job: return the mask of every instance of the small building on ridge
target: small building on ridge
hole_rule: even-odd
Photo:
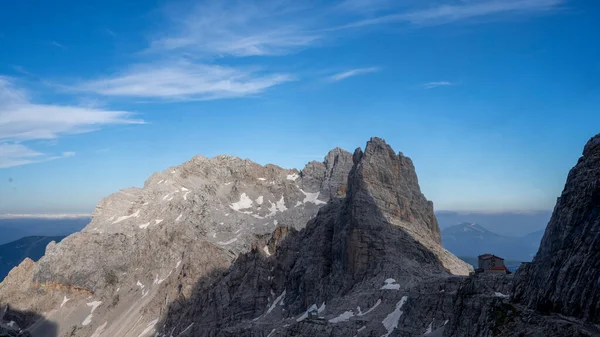
[[[491,254],[484,254],[478,256],[478,267],[475,272],[491,273],[506,274],[510,273],[510,272],[504,263],[504,259],[495,255]]]

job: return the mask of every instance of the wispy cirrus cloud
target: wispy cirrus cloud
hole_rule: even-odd
[[[512,18],[516,15],[532,15],[558,9],[567,0],[481,0],[477,1],[454,2],[448,1],[438,1],[433,5],[426,7],[415,6],[398,8],[388,7],[385,14],[368,17],[328,28],[331,31],[336,31],[398,23],[402,23],[420,26],[432,26],[485,18],[493,19]],[[368,13],[369,7],[365,7],[364,13]]]
[[[57,155],[50,155],[41,153],[34,151],[22,144],[7,142],[0,142],[0,168],[6,168],[50,161],[75,156],[75,152],[70,151],[68,152],[63,152]]]
[[[198,64],[190,62],[177,62],[158,65],[141,64],[133,67],[128,71],[104,78],[97,79],[78,85],[79,90],[92,92],[107,96],[135,97],[190,101],[195,100],[208,100],[248,96],[260,93],[273,86],[293,80],[292,75],[275,73],[262,73],[257,70],[214,65]]]
[[[389,0],[344,0],[333,3],[313,2],[301,2],[290,0],[256,0],[252,1],[232,0],[221,1],[209,0],[178,7],[172,3],[164,9],[166,21],[149,39],[147,46],[136,55],[136,61],[114,74],[73,84],[69,87],[107,97],[142,98],[149,100],[185,101],[235,98],[259,94],[296,78],[294,74],[284,71],[272,71],[267,57],[281,56],[324,45],[335,39],[342,39],[357,30],[367,27],[384,27],[389,24],[423,25],[434,25],[485,17],[511,16],[515,14],[543,12],[558,7],[565,0],[479,0],[475,1],[433,0],[424,5],[419,1],[400,2]],[[350,77],[377,71],[376,67],[349,70],[329,77],[328,81],[339,81]],[[229,60],[243,58],[252,60],[250,68]]]
[[[167,11],[170,24],[166,29],[166,33],[162,33],[152,39],[146,52],[193,52],[199,57],[231,56],[235,57],[281,55],[312,45],[318,41],[321,37],[317,32],[309,30],[315,25],[311,17],[314,13],[315,8],[291,0],[268,1],[235,1],[206,1],[189,8],[172,9]]]
[[[481,17],[497,15],[509,15],[542,12],[556,8],[564,2],[564,0],[490,0],[486,1],[478,1],[468,2],[461,4],[444,4],[427,9],[417,10],[404,14],[404,20],[414,24],[421,24],[430,25],[441,24]]]
[[[449,86],[454,85],[454,83],[446,81],[437,81],[435,82],[430,82],[422,84],[422,87],[426,89],[431,89],[444,86]]]
[[[328,81],[335,82],[343,80],[352,77],[371,73],[379,71],[381,69],[378,67],[369,67],[367,68],[361,68],[353,69],[342,72],[332,75],[328,77],[327,78]]]
[[[7,77],[0,77],[0,167],[4,168],[58,159],[73,156],[75,152],[63,152],[59,154],[42,153],[30,148],[25,142],[36,140],[56,139],[65,134],[74,134],[87,132],[104,126],[118,124],[141,124],[142,120],[134,119],[132,113],[124,111],[117,111],[87,108],[76,106],[44,104],[33,103],[27,91],[15,85],[14,80]]]
[[[66,46],[53,40],[53,41],[48,42],[49,45],[62,49],[67,49]]]

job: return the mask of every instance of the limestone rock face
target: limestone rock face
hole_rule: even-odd
[[[348,152],[339,148],[335,148],[329,152],[325,158],[324,162],[313,161],[307,164],[305,168],[301,172],[303,188],[309,190],[319,190],[322,196],[329,199],[345,195],[346,185],[349,170],[352,166],[352,155]]]
[[[526,270],[521,271],[521,280],[515,286],[516,298],[530,307],[544,313],[558,313],[579,318],[591,323],[600,323],[600,294],[598,281],[600,276],[600,134],[589,140],[576,166],[570,171],[563,191],[558,200],[536,256]]]
[[[350,153],[337,149],[330,151],[323,163],[311,163],[302,171],[284,169],[274,165],[261,166],[248,160],[223,155],[212,158],[197,156],[182,164],[152,175],[141,188],[127,188],[105,198],[98,205],[88,226],[57,244],[48,244],[45,255],[37,264],[27,260],[13,270],[0,286],[0,304],[9,303],[14,309],[38,311],[58,324],[57,333],[72,336],[116,336],[150,334],[170,303],[190,296],[198,279],[215,277],[216,271],[226,270],[240,254],[251,251],[259,242],[261,249],[276,227],[283,226],[289,231],[280,231],[275,242],[303,227],[329,199],[332,191],[340,190],[343,183],[340,177],[347,176],[352,165]],[[54,337],[43,324],[29,328],[35,336]],[[317,172],[311,171],[311,165],[324,168]]]
[[[405,332],[415,335],[425,332],[429,323],[440,328],[450,315],[439,311],[440,289],[449,288],[443,308],[452,309],[451,296],[460,283],[460,278],[452,278],[452,273],[467,275],[470,270],[469,266],[444,250],[440,243],[439,231],[431,203],[421,194],[412,162],[401,154],[397,155],[382,139],[374,138],[368,142],[364,152],[357,150],[353,157],[353,167],[348,176],[346,198],[331,200],[305,228],[296,233],[278,229],[263,250],[259,247],[239,257],[221,278],[200,280],[193,296],[184,303],[172,304],[165,319],[163,332],[186,333],[195,336],[304,336],[318,335],[346,336],[361,329],[366,334],[391,334],[401,322],[406,322]],[[410,323],[410,317],[400,319],[403,306],[413,309],[414,315],[421,318]],[[307,319],[310,308],[319,312],[322,320]],[[421,293],[422,300],[415,301],[410,293]],[[435,291],[417,290],[425,284]],[[431,323],[436,315],[439,321]],[[283,231],[288,234],[281,240]]]

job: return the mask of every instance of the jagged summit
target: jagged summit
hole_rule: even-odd
[[[364,196],[368,195],[376,202],[378,207],[388,221],[402,226],[418,239],[431,244],[441,245],[441,236],[437,220],[433,212],[433,203],[425,198],[420,189],[416,172],[412,160],[401,153],[395,154],[394,150],[381,138],[372,138],[367,143],[364,153],[358,148],[354,154],[354,168],[350,173],[348,182],[349,186],[349,193],[359,206],[365,200]]]
[[[267,335],[271,332],[280,336],[297,335],[304,336],[328,334],[333,328],[339,336],[357,332],[352,327],[361,322],[366,325],[366,334],[389,330],[388,334],[395,329],[379,322],[398,305],[405,302],[404,293],[429,278],[448,278],[453,273],[465,275],[471,270],[469,266],[444,250],[439,243],[439,230],[435,221],[432,204],[421,194],[412,162],[401,154],[396,155],[382,139],[374,138],[368,142],[364,152],[359,149],[353,155],[353,166],[347,178],[347,198],[330,201],[300,232],[278,231],[265,247],[243,254],[217,281],[201,280],[194,296],[183,305],[171,306],[165,322],[165,331],[183,332],[188,326],[193,336],[211,336],[217,331],[226,327],[229,335],[244,336]],[[304,322],[311,307],[333,325],[327,328],[305,326]],[[373,322],[355,321],[368,312]],[[373,309],[362,312],[360,307]],[[226,299],[219,294],[228,294]],[[283,239],[281,233],[287,233]]]

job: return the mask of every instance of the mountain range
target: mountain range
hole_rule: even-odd
[[[10,243],[0,245],[0,280],[3,280],[10,270],[22,262],[24,259],[28,258],[36,261],[44,255],[46,246],[51,242],[60,242],[65,236],[46,237],[44,236],[31,236],[29,237],[25,237]]]
[[[483,225],[486,229],[503,236],[522,237],[533,232],[544,231],[553,211],[512,212],[498,212],[492,213],[476,212],[435,211],[441,231],[449,227],[464,223],[474,223]]]
[[[396,152],[380,138],[371,138],[364,148],[350,153],[337,148],[328,153],[323,162],[310,162],[301,170],[288,170],[272,165],[261,166],[250,161],[228,156],[198,157],[150,176],[141,189],[124,189],[104,199],[97,206],[90,225],[57,243],[50,243],[38,263],[26,258],[0,285],[0,302],[11,305],[0,311],[0,331],[10,336],[61,337],[65,336],[122,337],[250,336],[255,337],[300,336],[593,336],[600,335],[600,295],[596,290],[600,272],[598,247],[600,227],[600,134],[585,144],[583,155],[570,173],[534,260],[511,275],[473,274],[473,268],[445,249],[432,202],[421,193],[412,159]]]
[[[530,233],[522,237],[503,236],[495,233],[478,224],[472,223],[464,223],[442,229],[442,236],[444,247],[458,256],[478,257],[476,256],[487,253],[492,253],[506,259],[521,261],[526,262],[532,260],[539,247],[544,231],[538,231]]]
[[[0,222],[0,245],[15,241],[27,236],[66,236],[81,230],[90,222],[91,218],[88,214],[74,217],[52,217],[37,215],[32,216],[14,215],[0,215]]]

